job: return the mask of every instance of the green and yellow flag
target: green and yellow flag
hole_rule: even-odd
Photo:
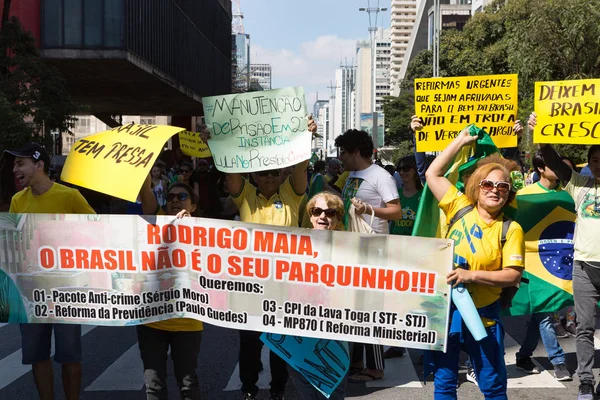
[[[504,210],[505,214],[520,224],[525,232],[526,247],[525,270],[520,288],[512,302],[514,306],[506,313],[512,315],[526,315],[534,313],[556,311],[573,304],[572,291],[573,235],[575,217],[573,200],[567,193],[561,190],[556,191],[536,190],[530,185],[519,192],[515,202]],[[489,135],[475,126],[470,126],[470,133],[479,137],[475,145],[465,146],[455,158],[445,175],[459,190],[464,190],[464,176],[470,174],[479,160],[498,152]],[[413,236],[445,237],[447,228],[445,216],[438,207],[438,203],[429,189],[425,186],[416,219]]]
[[[511,315],[526,315],[534,313],[557,311],[573,304],[572,278],[574,245],[573,240],[576,214],[573,198],[563,190],[548,190],[538,182],[528,186],[517,193],[516,200],[517,209],[513,217],[507,210],[506,214],[518,222],[525,232],[525,267],[520,288],[512,302],[512,306],[507,313]]]

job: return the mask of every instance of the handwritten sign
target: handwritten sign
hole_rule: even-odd
[[[130,201],[135,202],[140,189],[153,164],[162,150],[165,143],[169,138],[183,129],[178,127],[157,125],[138,125],[133,123],[128,125],[114,128],[110,130],[85,137],[75,142],[66,160],[61,176],[61,180],[83,187]]]
[[[304,92],[303,88],[291,87],[282,89],[203,98],[205,120],[211,135],[209,145],[215,165],[219,171],[233,173],[253,172],[291,166],[311,158],[311,134],[308,130],[308,124]]]
[[[184,155],[201,158],[206,158],[211,157],[211,153],[209,148],[207,144],[200,138],[200,133],[198,132],[184,131],[179,132],[180,147]]]
[[[516,74],[506,75],[475,76],[442,78],[415,79],[415,114],[422,118],[424,128],[416,134],[417,151],[441,151],[454,139],[467,124],[474,124],[488,132],[497,147],[517,147],[517,137],[513,127],[516,120],[518,105],[518,79]]]
[[[585,80],[558,81],[552,82],[535,82],[535,111],[537,115],[537,125],[533,138],[535,143],[566,144],[578,144],[589,145],[600,144],[600,79],[589,79]]]
[[[43,323],[75,323],[117,326],[143,324],[171,318],[191,318],[223,327],[298,336],[390,345],[433,350],[445,350],[450,295],[445,276],[452,268],[453,244],[451,240],[392,235],[367,235],[271,226],[220,220],[189,218],[177,219],[173,216],[86,215],[19,214],[8,216],[9,227],[0,227],[0,235],[11,238],[10,246],[0,246],[0,260],[15,260],[0,267],[16,285],[20,295],[13,299],[7,291],[0,291],[0,310],[26,310],[17,314],[20,322]]]

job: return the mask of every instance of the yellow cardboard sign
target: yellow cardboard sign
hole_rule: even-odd
[[[600,144],[600,79],[589,79],[585,80],[579,80],[544,82],[535,82],[535,111],[537,115],[537,125],[534,131],[534,143],[565,144],[576,144],[589,145]]]
[[[474,124],[488,133],[498,148],[517,146],[517,137],[513,129],[516,118],[518,106],[518,78],[516,74],[501,75],[473,76],[461,77],[415,79],[414,87],[415,91],[415,114],[422,118],[424,128],[416,133],[417,151],[441,151],[451,142],[466,125]]]
[[[194,157],[203,158],[207,158],[212,156],[211,152],[208,146],[200,137],[200,133],[198,132],[184,131],[179,132],[180,147],[183,153],[183,154]]]
[[[61,180],[83,187],[130,201],[135,202],[137,198],[141,187],[155,161],[162,150],[165,143],[170,137],[184,129],[179,127],[158,125],[141,125],[131,124],[114,128],[108,131],[97,133],[78,140],[73,146],[66,160],[61,176]]]

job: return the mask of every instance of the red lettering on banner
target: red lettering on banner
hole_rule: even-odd
[[[253,277],[264,279],[268,278],[269,274],[270,260],[267,258],[242,257],[235,255],[233,255],[228,258],[229,269],[228,267],[228,273],[233,276],[240,276],[252,278]]]
[[[311,237],[306,235],[301,235],[289,234],[282,232],[267,232],[259,230],[254,230],[254,251],[257,252],[295,255],[308,256],[312,256],[313,254]]]
[[[56,265],[56,255],[54,249],[51,247],[40,247],[38,254],[38,262],[42,268],[47,269],[54,269]]]
[[[70,269],[75,267],[75,264],[73,258],[74,254],[73,250],[65,248],[59,248],[59,267],[62,269]]]
[[[150,223],[147,227],[147,243],[150,244],[159,244],[161,243],[160,234],[160,227],[156,225],[151,225]]]

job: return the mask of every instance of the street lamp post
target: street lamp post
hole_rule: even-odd
[[[377,2],[377,7],[370,7],[370,0],[368,0],[368,7],[364,8],[359,8],[359,11],[364,11],[368,13],[369,17],[369,26],[368,30],[370,34],[371,44],[371,106],[373,126],[372,131],[372,136],[375,150],[384,144],[383,143],[379,143],[378,128],[378,114],[376,108],[376,44],[377,20],[379,12],[387,11],[387,8],[379,8],[379,0]],[[372,18],[372,14],[374,14],[374,18]]]

